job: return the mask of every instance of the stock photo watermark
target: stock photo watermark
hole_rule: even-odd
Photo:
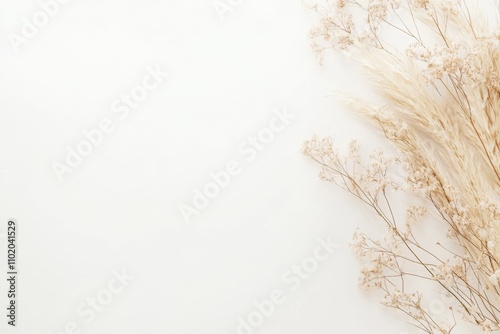
[[[308,280],[318,269],[321,263],[325,262],[330,259],[334,252],[340,245],[332,240],[331,235],[324,239],[318,237],[316,240],[317,244],[311,255],[304,258],[297,264],[292,265],[289,269],[284,272],[281,277],[281,282],[285,287],[276,288],[269,293],[268,297],[263,300],[254,300],[252,311],[245,316],[241,316],[237,318],[236,331],[231,332],[237,334],[252,334],[258,330],[265,322],[269,318],[274,314],[278,307],[286,302],[288,293],[296,292],[304,282]]]
[[[95,320],[98,314],[104,311],[111,303],[117,295],[121,294],[134,278],[127,273],[123,268],[121,271],[112,270],[113,277],[108,282],[105,287],[101,289],[94,295],[87,298],[76,307],[76,314],[79,320],[68,321],[60,331],[48,333],[51,334],[78,334],[82,332],[84,324],[88,324]]]
[[[85,158],[89,156],[94,150],[104,142],[105,138],[114,132],[119,121],[123,121],[128,118],[131,112],[139,107],[141,103],[148,97],[150,93],[159,88],[165,81],[169,74],[163,71],[158,64],[154,68],[149,65],[146,69],[146,74],[143,78],[140,84],[135,85],[128,93],[121,94],[121,96],[113,101],[111,105],[111,112],[117,116],[118,120],[114,120],[108,117],[103,118],[94,128],[82,130],[81,135],[82,139],[77,144],[73,146],[68,145],[65,147],[66,153],[64,160],[52,162],[52,169],[61,183],[65,175],[73,173],[74,169],[81,165]]]
[[[225,20],[227,14],[232,12],[238,7],[242,4],[243,0],[217,0],[212,3],[213,7],[221,21]]]
[[[21,46],[26,44],[37,36],[41,30],[47,26],[53,18],[54,18],[59,14],[62,7],[63,6],[71,2],[73,0],[42,0],[38,2],[39,8],[29,17],[23,17],[21,20],[21,24],[20,31],[16,33],[14,32],[8,32],[7,37],[15,53],[19,53]]]
[[[16,326],[18,310],[18,299],[19,289],[18,282],[19,278],[18,273],[18,254],[17,250],[18,248],[18,226],[17,221],[13,219],[9,219],[7,223],[7,233],[6,237],[7,247],[7,259],[6,263],[7,267],[7,296],[8,300],[7,315],[7,324],[14,327]]]
[[[219,196],[222,191],[227,188],[234,177],[242,173],[244,164],[248,164],[254,161],[261,152],[275,139],[276,135],[285,130],[288,125],[297,117],[289,112],[285,107],[281,110],[277,109],[273,110],[273,117],[268,121],[268,126],[261,129],[254,135],[248,137],[239,144],[237,148],[238,154],[244,161],[232,160],[225,164],[225,169],[209,172],[210,181],[199,187],[193,188],[193,196],[190,204],[182,203],[179,206],[180,213],[185,223],[190,223],[193,216],[199,216],[203,210],[207,208],[213,199]]]

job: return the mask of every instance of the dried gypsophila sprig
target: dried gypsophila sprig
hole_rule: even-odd
[[[397,185],[393,188],[410,190],[425,199],[439,214],[442,220],[450,229],[449,235],[463,250],[460,259],[466,259],[474,270],[464,271],[470,275],[461,276],[460,284],[471,287],[478,281],[483,288],[475,290],[478,296],[472,300],[462,300],[459,293],[456,298],[469,321],[476,324],[486,333],[498,329],[500,236],[498,201],[494,199],[500,187],[500,87],[498,75],[500,68],[498,15],[492,20],[472,9],[465,1],[423,0],[408,1],[374,0],[366,1],[346,0],[329,2],[329,7],[311,7],[323,16],[320,23],[312,32],[314,47],[322,56],[327,49],[342,50],[362,64],[376,84],[381,96],[388,102],[385,106],[377,107],[350,97],[343,99],[352,107],[376,123],[388,139],[394,143],[402,153],[411,173],[406,183]],[[397,49],[392,47],[381,37],[380,30],[385,26],[407,37],[408,42]],[[366,27],[356,26],[353,16],[355,10],[366,14]],[[345,171],[333,168],[350,186],[356,178]],[[429,321],[422,329],[444,332]],[[344,183],[343,188],[359,196],[357,187],[351,188]],[[335,180],[324,171],[322,177],[329,181]],[[436,275],[449,282],[450,275]],[[321,161],[327,166],[337,160]],[[424,29],[431,32],[431,38],[425,36]]]
[[[439,192],[440,185],[431,173],[421,170],[410,171],[408,177],[402,182],[396,182],[389,172],[391,165],[404,163],[401,159],[387,159],[380,150],[371,155],[367,164],[362,163],[359,154],[359,146],[356,141],[349,143],[348,155],[341,155],[334,148],[330,138],[313,138],[305,143],[303,152],[322,166],[320,176],[323,180],[331,182],[354,195],[377,214],[387,226],[387,236],[382,240],[373,240],[358,229],[354,236],[353,247],[358,255],[369,260],[369,264],[363,268],[360,284],[367,289],[373,288],[381,290],[386,294],[381,304],[400,310],[412,318],[418,328],[428,333],[451,333],[457,322],[447,323],[441,321],[424,309],[421,301],[424,294],[420,291],[410,291],[405,282],[408,277],[420,279],[434,283],[444,290],[456,300],[456,308],[450,307],[451,320],[455,318],[455,313],[462,314],[465,320],[477,325],[487,334],[499,329],[500,310],[494,294],[488,286],[484,286],[477,273],[488,270],[470,256],[465,247],[461,247],[462,253],[449,251],[441,242],[433,249],[424,246],[413,232],[414,225],[420,222],[426,213],[426,208],[422,206],[411,206],[407,209],[403,224],[398,220],[389,200],[389,192],[394,191],[409,191],[420,189],[416,193],[438,212],[436,205],[432,200],[432,194]],[[462,243],[458,234],[454,232],[448,236],[458,244]]]

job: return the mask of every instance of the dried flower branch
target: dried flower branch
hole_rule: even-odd
[[[383,304],[400,310],[412,318],[416,326],[426,333],[451,333],[457,324],[455,314],[461,314],[463,319],[475,325],[485,334],[500,330],[500,129],[500,14],[489,9],[498,2],[450,0],[335,0],[321,7],[315,4],[310,7],[321,15],[320,24],[312,29],[313,47],[322,58],[329,49],[343,52],[361,64],[386,104],[378,106],[347,95],[341,96],[345,103],[375,123],[400,152],[401,157],[389,159],[380,151],[370,156],[367,165],[361,161],[357,142],[351,142],[347,156],[339,154],[329,139],[313,138],[304,144],[304,153],[321,165],[321,178],[337,185],[355,196],[381,218],[387,228],[387,236],[382,240],[374,240],[357,230],[354,245],[356,252],[371,263],[362,272],[363,287],[379,289],[385,293]],[[423,292],[418,289],[410,290],[413,278],[435,284],[455,300],[457,306],[450,306],[450,321],[443,323],[424,310],[421,303]],[[417,237],[414,228],[427,211],[432,212],[449,230],[447,240],[430,247]],[[396,192],[406,192],[417,196],[423,205],[408,207],[405,218],[398,217],[391,203],[391,196]],[[395,165],[404,166],[409,173],[404,180],[392,179],[389,172]],[[382,32],[392,30],[399,34],[398,43],[389,43]],[[359,15],[364,15],[364,24],[354,22]]]

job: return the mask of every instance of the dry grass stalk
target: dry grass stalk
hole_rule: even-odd
[[[377,214],[387,226],[388,236],[383,240],[374,240],[360,232],[356,232],[354,246],[359,255],[369,260],[369,266],[362,270],[362,286],[383,290],[385,294],[383,304],[402,311],[411,317],[418,328],[428,333],[451,333],[456,327],[456,314],[460,313],[465,320],[475,325],[485,333],[500,332],[500,145],[500,14],[494,10],[497,3],[480,0],[333,0],[322,6],[315,4],[310,6],[321,15],[320,23],[312,31],[313,47],[323,57],[329,49],[341,51],[361,64],[385,103],[377,105],[346,95],[341,98],[351,107],[375,123],[400,152],[401,158],[389,159],[380,151],[370,156],[368,163],[362,163],[357,142],[351,142],[347,156],[339,154],[329,139],[313,138],[305,143],[303,152],[321,165],[321,177],[341,187],[354,195]],[[423,292],[404,283],[419,279],[435,283],[456,301],[456,307],[450,307],[451,321],[442,322],[426,312],[421,303]],[[449,229],[448,238],[455,244],[450,249],[444,241],[434,248],[424,245],[414,232],[414,224],[421,220],[426,211],[433,211]],[[425,204],[408,208],[406,216],[402,221],[394,213],[390,198],[397,191],[405,191],[417,195]],[[393,180],[389,170],[399,164],[409,170],[405,180]],[[390,44],[383,33],[389,29],[400,35],[397,43]],[[365,16],[364,25],[356,22],[357,14]]]

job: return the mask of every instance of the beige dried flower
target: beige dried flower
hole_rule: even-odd
[[[354,251],[366,261],[360,280],[362,288],[382,290],[385,294],[382,304],[398,309],[413,319],[416,326],[426,333],[451,333],[457,325],[454,314],[459,314],[483,333],[493,333],[500,330],[500,185],[500,60],[500,14],[496,3],[477,0],[335,0],[333,5],[311,7],[322,16],[320,22],[312,31],[315,49],[322,58],[327,50],[340,50],[361,64],[384,102],[380,106],[345,94],[341,96],[345,104],[371,120],[397,149],[399,156],[389,157],[378,149],[365,160],[360,155],[359,142],[349,143],[346,154],[339,154],[331,139],[315,137],[304,144],[304,153],[321,165],[321,178],[351,193],[374,212],[386,226],[386,235],[378,241],[357,230],[353,242]],[[422,307],[424,293],[417,284],[412,291],[407,284],[415,279],[432,282],[455,301],[450,308],[450,322],[440,321]],[[432,246],[420,239],[418,232],[424,224],[429,231],[439,231],[436,223],[448,228],[448,234],[439,237]],[[400,215],[393,205],[393,196],[399,196],[402,191],[419,200]],[[382,31],[391,29],[405,37],[395,44],[383,38]],[[399,165],[407,171],[405,177],[395,178],[390,171]],[[364,13],[366,26],[354,21],[354,12]],[[428,212],[431,222],[422,222]],[[433,237],[435,232],[425,234]]]

